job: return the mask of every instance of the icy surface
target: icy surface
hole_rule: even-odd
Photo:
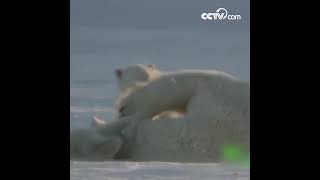
[[[138,163],[132,162],[70,162],[70,180],[125,180],[129,179],[136,180],[142,180],[146,179],[151,180],[201,180],[246,180],[250,179],[250,171],[248,167],[244,167],[230,166],[212,163],[208,164],[186,164],[178,163],[156,162],[140,162]]]

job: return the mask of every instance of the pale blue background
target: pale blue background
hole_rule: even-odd
[[[71,50],[71,64],[70,97],[71,103],[70,108],[71,128],[75,128],[88,126],[91,114],[95,114],[107,119],[111,119],[114,100],[116,93],[116,86],[113,71],[116,68],[138,63],[156,64],[161,70],[194,69],[219,69],[232,74],[241,79],[249,81],[250,73],[250,58],[249,54],[250,38],[249,0],[186,0],[182,1],[162,0],[71,0]],[[240,14],[243,19],[239,21],[205,22],[200,18],[201,12],[213,12],[220,7],[226,8],[230,14]]]

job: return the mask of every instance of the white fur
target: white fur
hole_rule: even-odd
[[[194,162],[210,162],[219,160],[219,154],[223,145],[232,143],[241,144],[248,152],[250,145],[250,85],[235,78],[225,73],[217,71],[203,71],[187,71],[164,75],[140,88],[128,94],[119,101],[119,108],[123,108],[122,114],[120,119],[125,119],[134,122],[131,127],[127,128],[124,132],[128,139],[132,137],[135,143],[132,147],[132,156],[137,160],[156,160],[165,161]],[[170,109],[184,109],[187,113],[185,115],[174,120],[168,117],[157,121],[149,121],[157,114]]]
[[[91,123],[91,128],[79,129],[73,130],[70,134],[70,159],[101,160],[112,159],[120,150],[123,144],[124,139],[120,137],[120,132],[123,127],[128,123],[124,121],[114,121],[110,123],[107,123],[103,120],[93,115]],[[154,65],[134,65],[121,69],[116,69],[115,74],[117,79],[119,91],[119,95],[122,96],[133,91],[141,86],[146,84],[159,77],[160,77],[160,71],[157,70]],[[125,150],[120,153],[124,154]]]
[[[80,131],[80,136],[73,132],[72,137],[75,136],[74,142],[78,142],[78,139],[86,139],[85,140],[75,144],[86,153],[86,156],[91,153],[96,157],[103,157],[114,158],[116,153],[119,158],[125,158],[137,161],[164,161],[187,162],[215,162],[220,160],[219,157],[222,145],[230,143],[237,143],[243,145],[249,152],[250,140],[250,87],[248,83],[242,82],[225,73],[214,71],[187,71],[170,74],[157,73],[148,80],[143,76],[131,76],[134,71],[144,70],[145,77],[154,71],[145,70],[145,65],[138,65],[122,69],[122,76],[127,78],[118,80],[120,91],[119,104],[119,108],[124,107],[124,110],[120,119],[116,121],[115,125],[104,124],[99,121],[95,120],[96,129],[93,131],[84,130]],[[106,145],[106,149],[96,152],[93,147],[106,139],[109,141]],[[125,140],[118,135],[124,127]],[[177,112],[178,109],[183,111],[176,117],[172,111]],[[125,129],[127,122],[135,122],[129,127]],[[110,143],[110,137],[116,139]],[[156,73],[160,71],[153,67]],[[130,73],[126,71],[130,68]]]
[[[70,159],[83,160],[81,159],[88,160],[109,160],[115,158],[116,154],[120,151],[123,145],[124,140],[121,136],[120,132],[129,122],[125,120],[114,121],[107,123],[103,120],[93,116],[92,128],[77,129],[70,132]]]
[[[116,72],[116,77],[118,85],[118,87],[121,93],[127,89],[127,88],[131,88],[141,83],[148,83],[155,79],[156,79],[161,76],[161,72],[154,66],[156,65],[148,65],[139,64],[135,65],[132,65],[125,68],[120,68],[115,71],[118,72],[122,75],[117,74]]]
[[[123,98],[121,97],[125,97],[143,87],[155,80],[161,77],[164,74],[159,70],[157,69],[155,65],[150,65],[139,64],[135,65],[132,65],[125,68],[119,68],[115,71],[121,73],[121,77],[116,73],[115,73],[118,85],[119,91],[119,96],[118,100]],[[184,112],[179,109],[173,109],[169,111],[164,111],[159,113],[156,115],[154,115],[153,119],[156,120],[168,117],[172,118],[176,118],[181,117],[182,113]]]
[[[96,161],[112,159],[118,152],[120,149],[122,145],[122,139],[118,136],[104,136],[100,134],[94,129],[75,129],[77,130],[73,130],[70,134],[70,159],[77,160],[92,160]]]
[[[217,71],[185,71],[176,73],[164,75],[148,84],[131,93],[124,97],[120,97],[118,108],[124,110],[120,113],[124,116],[137,116],[141,118],[149,118],[157,114],[167,110],[175,109],[175,108],[187,110],[189,114],[205,108],[210,107],[214,104],[220,104],[229,107],[240,108],[240,106],[247,108],[249,104],[250,90],[249,84],[238,80],[227,74]],[[202,102],[198,103],[194,102],[195,97],[200,97],[208,102],[206,104]],[[206,113],[212,114],[212,110]]]

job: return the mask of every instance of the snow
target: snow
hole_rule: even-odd
[[[133,180],[164,180],[162,179],[171,180],[191,180],[195,179],[208,180],[213,180],[217,179],[222,180],[245,180],[250,179],[250,168],[212,163],[206,164],[203,163],[199,164],[173,163],[165,162],[70,162],[70,180],[126,180],[128,179]]]

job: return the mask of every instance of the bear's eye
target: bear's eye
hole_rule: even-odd
[[[153,64],[149,64],[146,66],[152,69],[156,68],[155,67],[155,65]]]

